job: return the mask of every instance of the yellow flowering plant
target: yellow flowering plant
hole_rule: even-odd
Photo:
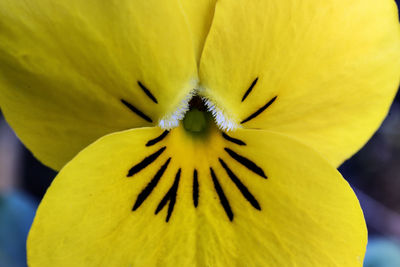
[[[28,265],[34,266],[362,266],[368,232],[356,195],[335,168],[362,147],[380,125],[395,95],[400,78],[400,29],[395,1],[391,0],[250,0],[150,0],[88,1],[74,0],[1,0],[0,5],[0,106],[7,120],[27,147],[45,164],[60,171],[41,202],[28,239]]]

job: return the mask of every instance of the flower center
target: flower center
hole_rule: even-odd
[[[205,135],[208,131],[210,124],[212,121],[212,115],[208,112],[204,102],[200,97],[196,95],[191,100],[189,103],[189,111],[185,115],[183,122],[183,126],[186,131],[191,134],[197,136],[201,136]]]

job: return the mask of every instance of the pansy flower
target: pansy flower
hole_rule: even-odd
[[[28,264],[32,266],[361,266],[367,240],[365,223],[357,198],[335,167],[361,148],[380,125],[394,97],[400,78],[400,30],[395,2],[391,0],[337,0],[333,1],[285,0],[203,0],[89,1],[73,0],[1,0],[0,8],[0,104],[6,118],[24,143],[44,163],[60,172],[48,190],[38,210],[28,241]]]

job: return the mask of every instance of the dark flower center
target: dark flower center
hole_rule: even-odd
[[[189,103],[189,111],[185,115],[183,121],[183,125],[186,131],[196,136],[204,136],[208,131],[210,124],[212,121],[212,115],[208,112],[204,102],[202,98],[196,95],[191,100]]]

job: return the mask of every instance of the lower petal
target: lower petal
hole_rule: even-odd
[[[362,266],[367,234],[362,212],[356,197],[347,183],[334,168],[311,149],[285,136],[261,130],[239,130],[229,136],[212,127],[205,136],[193,136],[180,127],[167,133],[157,128],[142,128],[113,134],[100,139],[80,153],[62,170],[49,189],[37,213],[28,241],[28,261],[31,266]]]

